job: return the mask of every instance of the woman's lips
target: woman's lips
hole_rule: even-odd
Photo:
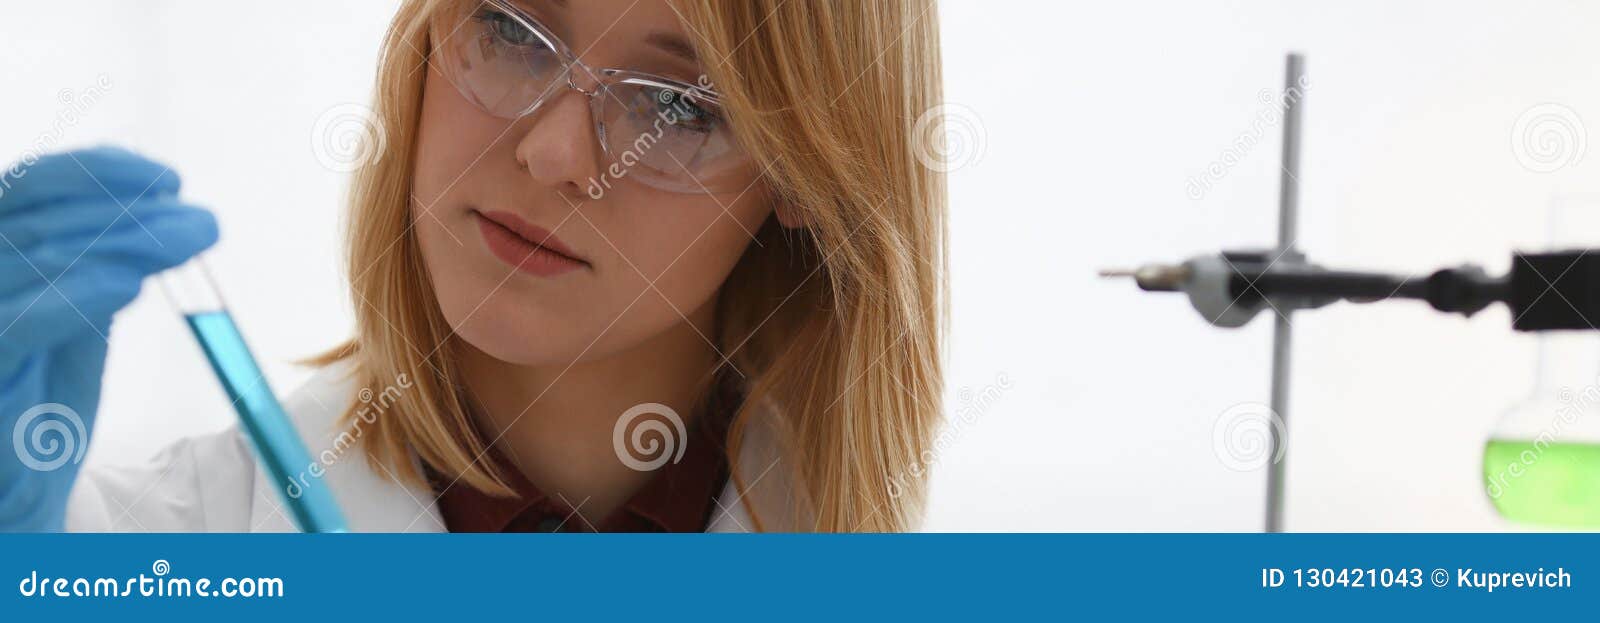
[[[539,276],[554,276],[590,266],[587,262],[579,258],[548,230],[528,222],[513,214],[501,211],[484,212],[473,210],[472,214],[477,219],[480,231],[487,247],[497,258],[520,271]]]

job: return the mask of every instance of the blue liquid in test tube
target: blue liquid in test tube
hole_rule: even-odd
[[[297,477],[313,463],[310,455],[296,430],[273,393],[222,300],[201,260],[197,259],[161,275],[163,286],[195,335],[240,419],[266,472],[272,479],[286,510],[303,532],[346,532],[346,523],[326,483],[319,477]]]

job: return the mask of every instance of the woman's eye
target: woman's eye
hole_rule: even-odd
[[[478,16],[478,20],[486,26],[488,32],[496,41],[510,46],[543,48],[547,47],[542,40],[532,31],[508,14],[493,10],[486,10]]]
[[[696,96],[671,89],[661,88],[650,92],[655,103],[657,114],[676,128],[699,133],[710,133],[718,128],[723,121],[716,110]]]

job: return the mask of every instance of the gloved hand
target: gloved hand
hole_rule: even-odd
[[[112,315],[135,298],[144,277],[182,263],[217,241],[216,223],[209,211],[178,201],[179,179],[169,168],[122,149],[98,148],[45,156],[0,170],[0,439],[7,441],[0,449],[0,531],[59,531],[63,526],[66,502],[88,443],[98,404]]]

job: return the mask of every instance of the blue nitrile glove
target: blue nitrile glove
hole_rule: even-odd
[[[26,159],[0,171],[0,441],[0,531],[59,531],[63,525],[67,498],[79,469],[97,409],[112,314],[134,300],[144,277],[182,263],[214,243],[218,236],[214,217],[206,210],[178,201],[179,178],[165,166],[118,148],[99,148]]]

